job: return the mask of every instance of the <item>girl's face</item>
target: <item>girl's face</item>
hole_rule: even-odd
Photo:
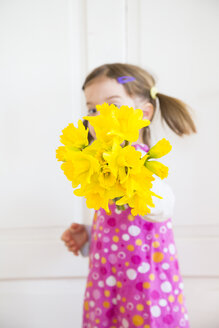
[[[105,77],[100,77],[92,81],[84,90],[85,94],[86,102],[88,110],[88,114],[93,116],[98,115],[98,111],[96,109],[96,104],[102,104],[105,102],[109,104],[114,104],[118,107],[125,105],[131,107],[135,109],[138,108],[142,109],[144,114],[144,118],[148,119],[150,120],[153,115],[153,105],[145,100],[141,98],[135,96],[131,97],[127,94],[125,89],[122,84],[118,83],[116,80]],[[95,137],[95,132],[92,126],[88,122],[88,127],[91,134],[94,139]],[[139,138],[138,142],[142,142],[142,135],[140,130]]]

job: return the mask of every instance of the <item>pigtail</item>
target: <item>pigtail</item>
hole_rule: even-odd
[[[90,131],[88,131],[88,141],[90,145],[94,140],[94,139],[90,133]],[[83,120],[83,124],[86,129],[88,128],[88,121],[87,120]]]
[[[170,128],[170,129],[178,135],[181,136],[186,135],[184,134],[189,135],[197,132],[196,127],[189,111],[189,106],[180,100],[172,97],[170,97],[160,93],[157,93],[156,96],[157,96],[159,100],[161,116],[162,118]]]

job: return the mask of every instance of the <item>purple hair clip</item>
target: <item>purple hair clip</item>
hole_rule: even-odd
[[[118,77],[117,80],[119,83],[124,84],[128,82],[130,82],[136,80],[136,78],[131,76],[120,76],[122,77]]]

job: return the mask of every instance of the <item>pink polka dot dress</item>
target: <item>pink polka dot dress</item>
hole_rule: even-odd
[[[189,327],[188,316],[183,294],[183,283],[179,268],[172,226],[171,217],[162,222],[150,222],[139,216],[132,216],[130,208],[120,211],[111,203],[109,215],[102,209],[95,212],[91,233],[91,239],[89,255],[89,270],[83,304],[83,328],[133,328],[137,327],[148,328],[174,328]]]

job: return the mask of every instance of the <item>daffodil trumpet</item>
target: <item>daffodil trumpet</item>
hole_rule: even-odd
[[[151,121],[143,119],[143,113],[141,109],[133,109],[132,107],[124,106],[118,107],[104,103],[105,104],[96,106],[100,114],[94,117],[88,116],[83,117],[94,127],[96,135],[96,140],[89,144],[88,139],[88,128],[86,129],[80,119],[76,128],[72,122],[62,130],[62,134],[59,139],[64,146],[59,146],[56,150],[56,156],[57,160],[63,162],[61,168],[69,181],[71,181],[75,196],[85,197],[87,206],[96,210],[103,208],[109,213],[109,204],[112,200],[120,210],[124,210],[128,207],[131,207],[131,212],[134,216],[139,215],[143,216],[150,213],[150,207],[154,207],[152,197],[161,197],[151,191],[152,185],[156,175],[162,179],[167,178],[169,168],[156,160],[162,157],[168,153],[171,149],[170,142],[163,138],[143,156],[140,151],[136,150],[133,144],[139,139],[139,130],[149,125]]]

